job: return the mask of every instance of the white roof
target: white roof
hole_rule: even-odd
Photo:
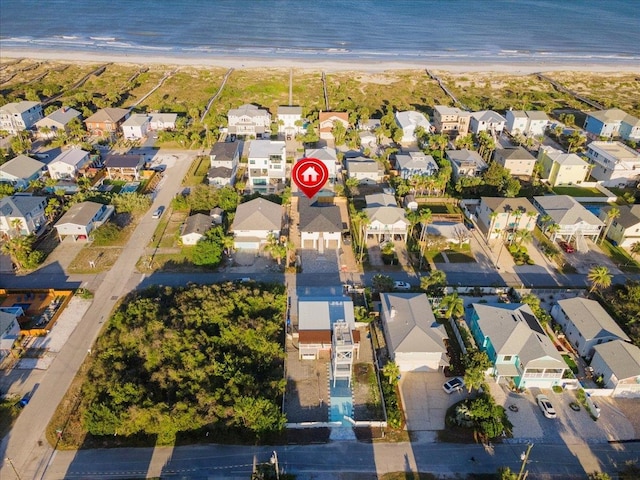
[[[71,148],[73,149],[66,150],[60,153],[49,165],[52,165],[56,163],[63,163],[74,166],[78,165],[82,161],[86,158],[89,152],[76,148]]]
[[[123,127],[128,126],[126,127],[141,126],[150,121],[150,117],[145,114],[134,114],[129,117],[122,125]]]
[[[285,141],[257,140],[252,140],[250,144],[249,149],[248,157],[259,158],[267,158],[271,155],[282,155],[285,147]]]
[[[353,328],[355,324],[354,310],[353,303],[350,297],[338,296],[333,297],[299,297],[298,302],[298,312],[299,330],[330,330],[334,323],[339,321],[343,321]]]
[[[416,111],[403,111],[401,112],[396,112],[395,116],[397,122],[401,128],[406,127],[410,125],[421,126],[427,131],[431,128],[431,123],[427,119],[423,113]]]

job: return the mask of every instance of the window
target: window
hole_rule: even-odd
[[[251,160],[250,159],[249,164],[254,165],[256,164],[255,160]]]
[[[506,355],[503,357],[503,361],[507,362],[512,360],[512,356],[510,355]]]

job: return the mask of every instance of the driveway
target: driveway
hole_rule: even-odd
[[[466,390],[450,394],[445,393],[441,385],[448,380],[442,372],[404,372],[401,377],[399,388],[406,419],[406,429],[410,431],[430,431],[443,430],[445,426],[445,417],[447,409],[467,396]]]
[[[563,252],[565,260],[572,265],[576,269],[578,273],[587,274],[590,269],[595,266],[606,266],[612,274],[620,274],[620,271],[606,254],[602,250],[600,247],[590,240],[585,240],[589,251],[583,252],[576,252],[569,254]]]

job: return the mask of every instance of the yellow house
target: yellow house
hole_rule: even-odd
[[[590,173],[590,165],[576,154],[570,153],[565,153],[552,147],[546,146],[542,146],[539,151],[537,161],[542,165],[542,178],[547,180],[551,186],[567,184],[580,184],[588,178]]]

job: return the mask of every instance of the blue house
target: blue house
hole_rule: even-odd
[[[584,130],[594,135],[604,137],[610,138],[614,136],[618,136],[622,121],[627,115],[624,111],[615,108],[611,109],[591,112],[587,113],[584,125]]]
[[[407,154],[400,154],[396,155],[396,167],[400,175],[403,179],[407,180],[415,175],[426,176],[430,176],[435,174],[439,168],[433,157],[422,152],[410,152]]]
[[[550,388],[555,385],[561,385],[564,373],[567,366],[528,305],[520,304],[486,303],[488,304],[473,304],[467,315],[467,322],[479,349],[486,352],[493,365],[490,373],[495,377],[498,383],[503,382],[511,384],[517,388]]]

